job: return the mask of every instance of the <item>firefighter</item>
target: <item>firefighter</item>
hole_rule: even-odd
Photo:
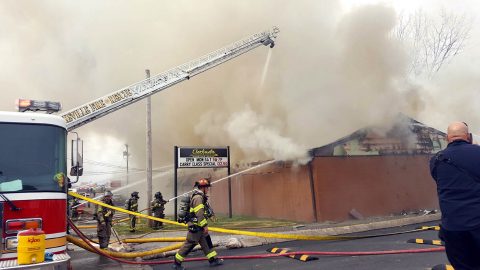
[[[211,186],[209,180],[205,179],[196,180],[194,187],[195,188],[190,198],[188,223],[188,231],[186,240],[175,256],[175,260],[172,268],[176,270],[184,270],[185,268],[181,265],[185,258],[198,243],[201,247],[211,266],[223,265],[223,260],[218,258],[215,250],[213,250],[213,246],[210,235],[208,233],[207,213],[213,213],[213,211],[209,211],[206,209],[207,203],[207,195],[209,187]]]
[[[164,206],[168,201],[164,200],[161,192],[156,192],[154,196],[154,200],[152,200],[151,204],[151,208],[154,216],[162,219],[165,217],[164,212],[165,208]],[[163,226],[163,223],[155,220],[153,224],[153,229],[156,230],[161,229],[159,228]]]
[[[68,209],[68,214],[69,218],[73,218],[74,214],[73,216],[73,212],[74,208],[73,210],[72,208],[74,204],[74,197],[71,197],[69,194],[68,198],[67,203],[68,201],[68,206],[67,211]]]
[[[72,219],[78,219],[79,217],[78,207],[76,206],[80,205],[80,202],[78,198],[73,198],[73,200],[71,202],[71,215]]]
[[[138,212],[138,202],[139,196],[137,191],[135,191],[131,193],[131,197],[125,202],[125,209],[133,212]],[[137,217],[134,215],[129,214],[130,222],[130,232],[135,232],[135,229]]]
[[[101,249],[106,249],[108,248],[111,232],[112,222],[114,211],[115,210],[99,205],[96,212],[97,220],[97,233],[99,244]],[[113,195],[111,191],[106,191],[101,201],[106,204],[113,205],[112,197]]]

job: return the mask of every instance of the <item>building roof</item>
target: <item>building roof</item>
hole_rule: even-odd
[[[382,126],[377,126],[367,127],[356,131],[349,135],[329,144],[317,148],[311,149],[311,156],[354,156],[377,155],[394,155],[417,154],[433,154],[446,147],[447,143],[445,133],[428,126],[405,115],[399,114],[396,118],[394,124],[388,127]]]

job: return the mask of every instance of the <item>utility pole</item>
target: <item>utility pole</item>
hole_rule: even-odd
[[[126,158],[126,185],[130,184],[129,183],[129,155],[128,144],[125,144],[125,148],[127,149],[123,152],[123,157]]]
[[[151,96],[147,97],[146,112],[147,116],[146,121],[146,130],[147,128],[146,137],[147,159],[147,199],[148,215],[151,216],[152,212],[151,208],[149,207],[152,200],[152,154],[151,121]],[[146,69],[146,78],[149,79],[150,77],[150,70]],[[148,219],[148,224],[151,229],[153,224],[152,220]]]

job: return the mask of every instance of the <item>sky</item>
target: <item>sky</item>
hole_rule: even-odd
[[[93,1],[54,1],[0,0],[0,110],[13,111],[16,98],[60,101],[66,111],[143,79],[147,68],[155,75],[250,35],[278,25],[280,32],[274,48],[261,47],[153,96],[152,105],[153,167],[157,168],[173,164],[173,146],[230,146],[234,163],[271,159],[304,159],[307,149],[324,145],[366,126],[376,124],[388,124],[400,111],[430,126],[444,130],[450,121],[459,120],[467,122],[474,133],[480,129],[478,98],[479,72],[479,32],[474,23],[464,50],[437,73],[430,77],[413,77],[407,72],[412,53],[406,45],[391,37],[400,13],[411,14],[420,10],[435,17],[443,10],[467,16],[474,22],[480,8],[476,1],[437,1],[311,0],[206,1],[181,0],[169,2],[151,1]],[[84,141],[85,171],[84,182],[100,182],[108,180],[123,180],[125,143],[129,145],[130,168],[145,169],[145,143],[145,102],[141,101],[75,130]],[[131,175],[141,179],[146,174],[138,172]]]

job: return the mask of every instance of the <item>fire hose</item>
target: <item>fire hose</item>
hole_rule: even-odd
[[[140,243],[159,242],[184,242],[186,239],[186,237],[166,237],[164,238],[149,238],[131,239],[123,239],[122,242],[127,243]]]
[[[295,255],[312,255],[335,256],[357,256],[380,255],[415,253],[437,252],[444,251],[444,247],[440,247],[436,248],[416,249],[399,250],[377,251],[343,252],[314,251],[307,251],[289,252],[281,254],[278,253],[274,254],[260,254],[252,255],[230,256],[221,256],[218,258],[227,259],[256,259],[277,257]],[[151,265],[168,264],[173,263],[173,260],[147,261],[136,262],[117,258],[108,252],[101,250],[93,246],[78,228],[74,225],[72,221],[68,219],[68,222],[72,228],[85,243],[89,247],[89,251],[95,252],[100,255],[122,263],[131,264]],[[207,260],[206,258],[186,258],[185,261],[200,261]]]
[[[98,227],[95,225],[79,225],[81,226],[76,226],[80,229],[90,229]],[[124,219],[115,220],[111,223],[114,224],[119,223],[129,220],[129,218],[122,218]]]
[[[314,240],[318,241],[333,240],[350,240],[383,236],[411,232],[422,231],[426,229],[419,229],[411,230],[404,232],[397,232],[388,234],[376,235],[352,236],[319,235],[297,235],[276,233],[256,232],[240,230],[236,230],[213,227],[209,227],[209,231],[217,232],[240,235],[246,235],[258,237],[271,238],[283,239],[300,240]],[[69,192],[69,195],[76,197],[83,200],[89,201],[96,204],[121,212],[136,216],[179,226],[184,226],[185,228],[186,224],[180,223],[173,221],[169,220],[146,215],[141,213],[133,212],[98,201],[88,198],[73,192]]]
[[[148,256],[156,254],[163,253],[168,251],[175,250],[181,247],[182,243],[178,243],[180,244],[176,244],[162,248],[141,252],[115,252],[107,250],[101,251],[103,252],[117,258],[134,258]],[[89,246],[83,239],[79,239],[70,235],[67,235],[67,240],[72,243],[87,250],[93,252],[97,252]]]
[[[236,256],[223,256],[222,259],[243,259],[268,258],[282,256],[296,255],[300,254],[305,255],[317,255],[340,256],[351,256],[374,255],[399,254],[406,253],[419,253],[445,251],[443,247],[437,248],[418,249],[402,250],[378,251],[346,252],[325,252],[311,251],[291,252],[280,254],[266,254],[258,255]],[[210,227],[210,231],[257,236],[264,237],[289,239],[300,240],[349,240],[398,234],[400,233],[393,233],[381,235],[359,236],[318,236],[296,235],[292,235],[269,233],[254,232],[233,230]],[[70,219],[69,222],[74,230],[85,242],[93,251],[101,255],[120,262],[132,264],[147,264],[147,265],[171,263],[172,260],[141,262],[134,262],[126,260],[118,259],[107,253],[94,247],[71,221]],[[83,199],[91,200],[91,202],[122,212],[167,223],[182,226],[186,225],[172,221],[149,216],[142,214],[133,212],[96,201],[82,196],[72,192],[69,192],[70,195]],[[185,261],[195,261],[206,260],[206,258],[189,258]],[[409,230],[408,232],[422,231],[426,229]]]
[[[81,226],[77,226],[77,228],[82,229],[87,229],[96,228],[96,225],[79,225]],[[122,218],[118,219],[112,221],[112,224],[120,223],[126,221],[127,221],[131,218],[127,217],[126,218]],[[151,208],[146,208],[139,211],[140,213],[149,209]],[[121,213],[124,214],[126,213]]]
[[[172,250],[178,249],[182,244],[177,244],[164,248],[149,251],[145,252],[123,253],[119,252],[113,252],[105,250],[102,250],[92,245],[88,238],[80,231],[70,219],[68,219],[68,222],[71,227],[80,238],[83,242],[76,238],[72,236],[68,235],[67,240],[87,250],[109,258],[116,261],[123,263],[132,264],[142,264],[146,265],[150,264],[154,264],[156,263],[144,262],[138,262],[121,259],[118,257],[125,258],[134,258],[139,257],[156,254]],[[168,263],[167,261],[163,263]]]

